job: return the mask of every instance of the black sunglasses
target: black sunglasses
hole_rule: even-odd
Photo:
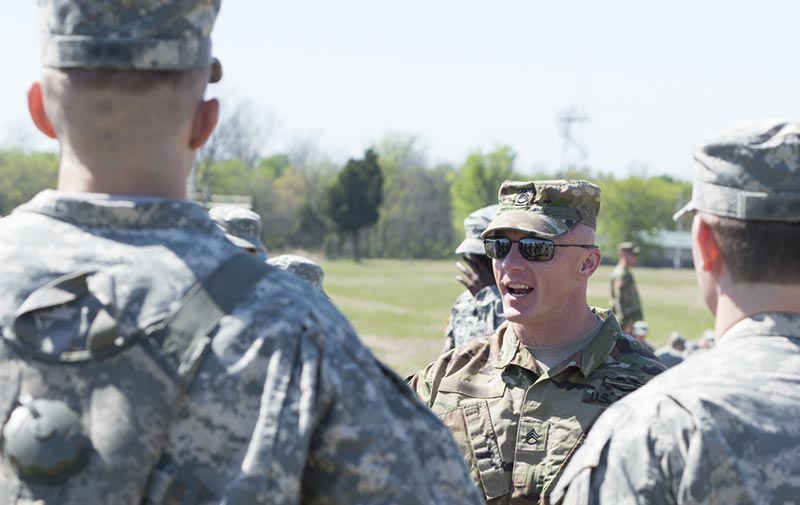
[[[578,244],[557,244],[550,240],[533,238],[523,238],[517,241],[506,238],[489,238],[483,240],[486,255],[495,259],[501,259],[507,256],[511,250],[512,244],[517,243],[522,257],[529,261],[550,261],[554,256],[555,247],[579,247],[589,249],[597,249],[598,245]]]

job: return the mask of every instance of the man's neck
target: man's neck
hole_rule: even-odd
[[[571,317],[556,318],[552,320],[538,325],[534,325],[510,322],[510,326],[521,342],[526,346],[541,347],[549,347],[561,345],[571,342],[590,331],[597,324],[597,317],[588,306],[585,306]]]
[[[800,298],[798,294],[799,287],[795,284],[741,284],[728,283],[719,287],[715,313],[715,333],[718,339],[736,323],[746,318],[762,313],[772,312],[795,313],[800,314]]]
[[[112,161],[94,160],[78,160],[74,157],[63,155],[59,166],[59,175],[57,187],[59,191],[82,193],[97,193],[148,196],[180,200],[186,198],[185,170],[180,162],[162,163],[155,167],[145,161],[117,160]]]

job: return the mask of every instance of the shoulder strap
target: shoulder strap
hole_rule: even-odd
[[[174,367],[185,386],[188,386],[210,340],[208,335],[222,317],[232,311],[273,268],[246,252],[234,256],[221,265],[204,280],[195,284],[182,299],[179,307],[150,337],[161,351],[162,356]]]

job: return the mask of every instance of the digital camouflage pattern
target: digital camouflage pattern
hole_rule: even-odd
[[[800,495],[800,424],[794,421],[800,418],[800,314],[765,313],[739,321],[726,332],[714,349],[691,357],[678,367],[663,374],[638,391],[612,407],[600,418],[561,479],[553,496],[566,504],[599,504],[620,505],[646,503],[671,504],[796,504]]]
[[[456,300],[453,306],[446,326],[443,353],[455,348],[460,349],[473,339],[491,335],[505,320],[501,297],[497,285],[483,287],[474,297],[469,290],[463,291]]]
[[[611,297],[610,303],[611,309],[623,328],[627,325],[644,319],[640,299],[631,270],[619,264],[612,270],[610,281]]]
[[[160,457],[160,468],[195,492],[184,504],[476,504],[481,503],[450,434],[401,381],[365,349],[346,320],[319,291],[276,268],[216,326],[191,388],[168,409],[175,417],[167,425],[162,408],[176,392],[175,380],[153,358],[152,349],[142,343],[118,354],[101,375],[87,376],[63,366],[33,374],[30,361],[0,345],[0,419],[5,420],[22,396],[62,401],[77,414],[92,444],[86,466],[59,486],[20,482],[6,458],[0,458],[0,495],[5,503],[79,504],[140,505],[151,463]],[[115,322],[119,336],[125,338],[166,318],[189,287],[241,250],[230,244],[202,208],[190,202],[100,195],[68,195],[46,190],[0,222],[0,321],[6,336],[20,306],[34,290],[69,272],[86,272],[89,288]],[[67,305],[40,310],[41,328],[51,337],[42,344],[56,351],[85,346],[86,312]],[[163,435],[145,437],[156,423]],[[130,378],[150,378],[141,383]]]
[[[473,480],[490,505],[547,502],[547,497],[566,462],[596,419],[606,408],[664,370],[664,366],[629,335],[622,333],[615,319],[604,311],[593,309],[595,313],[605,319],[597,335],[589,345],[543,373],[532,355],[505,323],[490,337],[476,339],[463,348],[446,354],[409,379],[410,384],[419,397],[441,418],[451,431],[468,464]]]
[[[219,205],[209,209],[209,215],[223,231],[228,239],[239,247],[247,249],[254,249],[259,252],[266,254],[268,250],[261,240],[262,226],[262,221],[260,216],[256,212],[239,206],[231,205]]]
[[[696,150],[695,159],[698,163],[691,201],[674,215],[677,220],[695,210],[721,216],[744,220],[800,222],[800,123],[780,120],[771,120],[748,123],[713,135]]]
[[[497,216],[482,234],[482,238],[490,237],[494,231],[502,229],[515,229],[546,238],[555,238],[568,233],[578,222],[596,229],[596,220],[600,207],[601,192],[599,187],[587,181],[579,180],[551,180],[549,181],[504,181],[499,190],[498,197],[500,208]]]
[[[268,260],[268,263],[284,270],[288,270],[318,289],[322,290],[323,286],[324,272],[321,266],[316,262],[308,258],[302,256],[291,254],[284,254]]]
[[[210,35],[222,0],[174,0],[170,1],[142,0],[37,0],[43,37],[43,65],[60,69],[78,68],[177,71],[208,68],[217,63],[212,57]],[[221,73],[211,81],[220,80]]]
[[[485,251],[481,235],[492,220],[497,216],[499,205],[495,204],[477,210],[468,215],[464,220],[465,238],[455,250],[455,254],[468,254],[485,255]]]

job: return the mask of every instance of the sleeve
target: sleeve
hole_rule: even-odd
[[[685,441],[691,437],[685,428],[692,423],[686,412],[668,400],[660,402],[645,401],[643,406],[640,394],[635,410],[630,402],[617,404],[604,413],[590,432],[584,445],[575,455],[557,484],[551,498],[553,504],[578,505],[626,505],[630,504],[665,505],[677,504],[684,472],[686,451]]]

